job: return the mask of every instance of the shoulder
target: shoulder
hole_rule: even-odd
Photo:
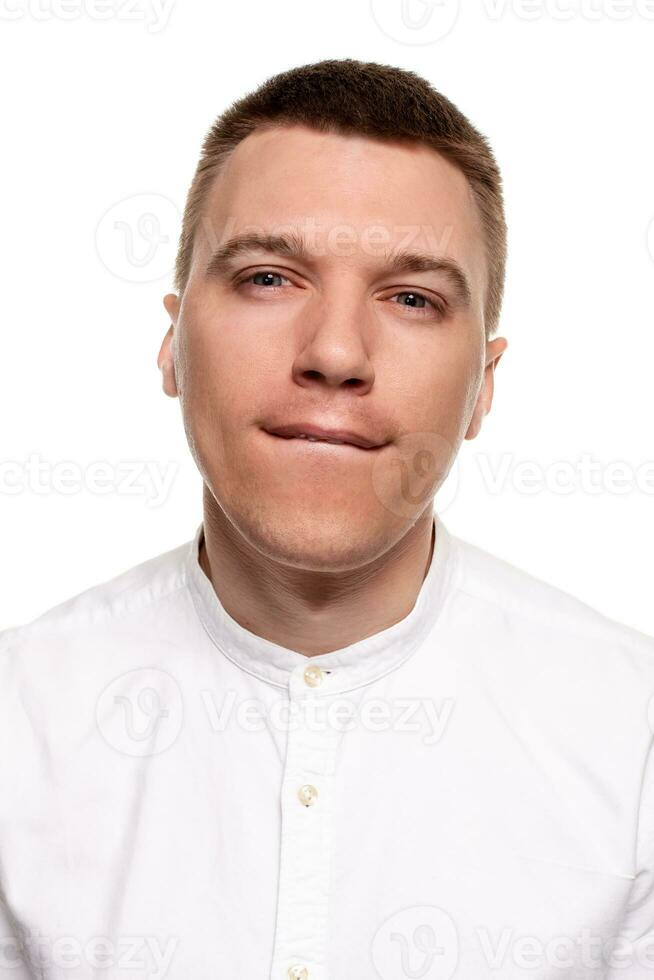
[[[522,656],[529,658],[531,652],[555,666],[562,666],[573,673],[575,669],[588,672],[588,681],[592,681],[593,668],[614,670],[623,678],[629,676],[636,684],[644,680],[654,692],[654,637],[626,624],[613,619],[581,599],[550,583],[458,536],[450,534],[457,557],[454,581],[454,598],[481,630],[487,628],[491,638],[495,631],[506,648],[515,644]]]
[[[97,736],[97,712],[114,690],[123,690],[125,684],[156,686],[164,692],[176,691],[175,666],[181,645],[188,642],[189,606],[192,600],[186,587],[187,567],[193,540],[149,559],[54,606],[29,623],[0,633],[0,766],[5,777],[20,782],[29,769],[32,778],[39,767],[68,766],[70,758],[85,744],[93,745]]]
[[[140,563],[105,581],[98,583],[50,608],[30,622],[0,632],[0,674],[15,673],[26,659],[28,669],[60,668],[68,657],[79,654],[84,649],[89,656],[94,646],[118,641],[123,635],[136,634],[154,618],[162,605],[174,599],[186,586],[186,560],[193,542],[189,541],[177,547]]]
[[[446,641],[467,685],[479,692],[474,705],[488,705],[491,712],[481,715],[494,725],[496,718],[541,763],[544,772],[555,773],[559,786],[572,799],[581,791],[591,799],[596,791],[599,799],[592,803],[599,815],[606,806],[632,820],[630,835],[639,821],[637,867],[648,867],[647,890],[650,914],[654,908],[654,637],[610,617],[566,591],[457,536],[452,536],[456,560],[450,599]]]

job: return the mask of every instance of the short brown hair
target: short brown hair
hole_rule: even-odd
[[[258,88],[235,102],[215,121],[204,140],[199,161],[187,197],[176,262],[175,286],[181,294],[189,277],[194,238],[210,186],[225,160],[238,144],[256,129],[276,124],[303,124],[318,130],[380,138],[413,140],[430,146],[459,168],[470,184],[484,230],[488,273],[488,286],[484,304],[486,338],[490,337],[498,326],[504,286],[507,245],[507,234],[500,172],[489,142],[451,102],[422,77],[409,70],[349,58],[340,60],[327,60],[294,68],[271,77]]]

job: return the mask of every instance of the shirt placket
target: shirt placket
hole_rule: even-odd
[[[334,673],[312,664],[293,670],[289,679],[289,724],[286,757],[281,790],[281,839],[278,900],[271,980],[329,980],[326,963],[329,904],[329,881],[332,846],[332,811],[334,782],[337,756],[343,734],[343,711],[338,716],[338,725],[326,714],[330,702],[329,687]]]

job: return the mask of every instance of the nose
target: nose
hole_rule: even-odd
[[[374,381],[374,371],[369,352],[370,332],[364,304],[354,298],[328,302],[322,297],[316,297],[314,310],[304,310],[308,320],[304,319],[302,335],[302,346],[293,363],[293,375],[295,382],[304,387],[319,386],[352,388],[359,394],[364,394],[370,389]]]

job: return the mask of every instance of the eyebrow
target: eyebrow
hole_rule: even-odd
[[[266,234],[246,234],[233,237],[215,250],[209,260],[206,269],[206,276],[219,276],[227,271],[232,260],[239,255],[256,251],[264,251],[307,263],[311,263],[311,257],[302,238],[294,233],[280,235]],[[472,302],[472,289],[467,276],[459,264],[451,258],[412,250],[400,249],[382,257],[388,273],[411,272],[436,272],[444,274],[454,289],[460,304],[468,308]]]

